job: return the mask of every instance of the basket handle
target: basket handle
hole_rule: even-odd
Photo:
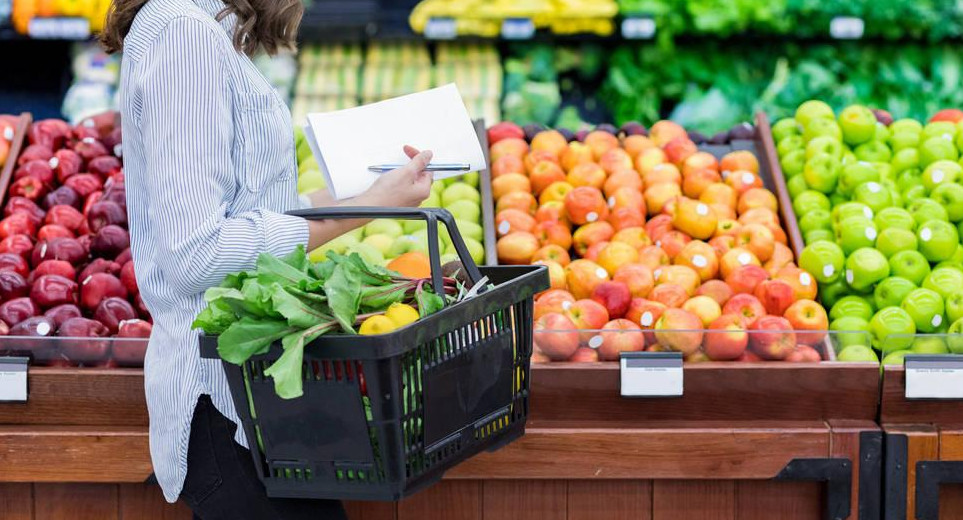
[[[429,256],[432,284],[436,291],[443,286],[439,246],[438,221],[442,222],[447,229],[456,252],[466,271],[468,277],[474,285],[482,278],[480,271],[469,253],[457,227],[454,218],[448,210],[437,208],[410,208],[354,207],[341,207],[315,208],[291,211],[287,214],[311,220],[338,219],[358,219],[391,218],[409,220],[425,220],[427,224]]]

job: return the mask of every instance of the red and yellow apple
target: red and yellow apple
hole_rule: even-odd
[[[706,332],[703,347],[704,351],[709,358],[715,361],[725,361],[736,360],[745,353],[749,342],[749,334],[746,329],[745,319],[741,316],[736,314],[723,314],[707,326],[710,330]]]
[[[814,346],[823,341],[829,328],[829,322],[827,314],[824,308],[813,300],[799,300],[792,304],[783,315],[797,333],[798,343]]]
[[[645,298],[651,291],[654,286],[654,281],[651,268],[638,263],[626,263],[617,267],[613,276],[613,281],[620,282],[626,285],[634,298]]]
[[[568,287],[573,296],[578,300],[589,298],[597,285],[609,279],[607,271],[596,263],[586,259],[578,259],[573,261],[565,267]]]
[[[698,351],[702,344],[703,336],[702,330],[703,326],[698,316],[682,309],[668,308],[662,315],[656,324],[655,339],[661,345],[674,351],[681,352],[685,355],[689,355]]]
[[[605,324],[602,333],[598,336],[601,343],[597,349],[600,360],[607,361],[618,361],[622,352],[634,352],[643,351],[645,347],[645,341],[643,332],[640,327],[631,321],[624,319],[615,319]]]

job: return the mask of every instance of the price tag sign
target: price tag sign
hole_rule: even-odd
[[[438,40],[452,40],[457,38],[457,24],[455,19],[450,17],[433,17],[428,20],[424,30],[424,36],[429,39]]]
[[[963,356],[943,355],[907,355],[904,361],[905,371],[905,399],[922,399],[963,400]]]
[[[629,17],[622,20],[621,28],[622,35],[624,39],[633,40],[637,40],[652,39],[656,32],[656,24],[654,19],[650,17]]]
[[[683,395],[683,358],[681,353],[675,352],[622,352],[620,360],[620,392],[623,397],[678,397]]]
[[[501,34],[503,38],[509,40],[522,40],[531,39],[535,33],[535,26],[533,21],[529,18],[507,18],[503,20]]]
[[[90,23],[87,18],[62,17],[56,17],[54,18],[34,18],[30,20],[28,27],[28,35],[33,38],[44,39],[82,40],[91,37]]]
[[[852,40],[862,38],[865,30],[865,24],[863,19],[856,17],[848,17],[840,16],[832,19],[830,25],[830,34],[832,38]]]
[[[17,402],[22,403],[27,401],[27,372],[29,359],[25,357],[0,357],[0,402]]]

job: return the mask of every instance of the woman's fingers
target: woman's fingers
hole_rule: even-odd
[[[423,172],[428,166],[432,158],[432,151],[422,151],[413,156],[410,162],[405,168],[415,173]]]
[[[418,149],[408,145],[405,145],[403,149],[405,153],[408,157],[412,159],[420,153]]]

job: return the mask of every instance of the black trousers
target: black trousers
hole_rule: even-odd
[[[217,411],[208,395],[202,395],[198,400],[192,421],[188,453],[188,471],[180,498],[193,510],[195,520],[347,520],[346,514],[340,502],[330,501],[268,498],[264,488],[258,477],[250,452],[236,443],[234,437],[237,426]]]

